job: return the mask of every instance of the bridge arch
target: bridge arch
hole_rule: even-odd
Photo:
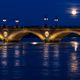
[[[0,41],[3,41],[5,39],[3,35],[1,33],[0,35]]]
[[[57,42],[61,41],[61,39],[65,37],[65,36],[70,34],[73,33],[79,35],[80,35],[80,32],[76,31],[60,31],[55,33],[54,33],[49,37],[49,41],[54,41],[52,42],[57,41],[59,41]]]
[[[16,41],[20,40],[26,35],[29,33],[36,35],[37,37],[43,41],[44,39],[45,41],[45,36],[42,35],[42,34],[35,31],[23,30],[15,32],[10,35],[9,34],[8,40],[11,41]]]

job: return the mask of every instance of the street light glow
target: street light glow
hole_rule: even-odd
[[[15,20],[16,24],[17,23],[21,22],[19,20]]]
[[[55,18],[54,21],[57,22],[59,21],[58,18]]]
[[[5,22],[8,20],[4,19],[1,21]]]
[[[44,17],[44,21],[48,21],[48,17]]]

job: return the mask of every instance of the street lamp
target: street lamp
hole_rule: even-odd
[[[44,19],[44,25],[46,28],[47,24],[48,19],[49,20],[47,16],[45,16]]]
[[[5,28],[6,26],[7,19],[5,18],[2,19],[3,25]]]
[[[59,25],[58,24],[58,20],[59,21],[58,17],[56,17],[54,18],[55,26]]]
[[[4,19],[1,21],[5,22],[8,20]]]
[[[16,19],[15,21],[16,25],[17,28],[19,26],[20,20]]]

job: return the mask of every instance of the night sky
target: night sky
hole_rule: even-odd
[[[43,21],[44,16],[47,16],[49,19],[47,23],[49,25],[55,25],[54,18],[57,17],[59,18],[58,25],[74,26],[76,25],[79,26],[80,24],[80,8],[79,10],[80,6],[80,0],[0,0],[0,20],[2,20],[2,18],[6,18],[7,20],[7,24],[9,25],[13,25],[15,24],[14,20],[16,19],[20,19],[20,24],[23,25],[43,25],[44,23],[44,19]],[[78,13],[77,14],[76,16],[72,16],[70,12],[72,8],[76,8]],[[1,22],[0,24],[2,24]]]

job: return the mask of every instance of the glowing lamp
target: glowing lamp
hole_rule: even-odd
[[[15,20],[16,24],[17,23],[21,22],[19,20]]]
[[[1,21],[5,22],[8,20],[4,19]]]
[[[49,31],[45,31],[45,34],[46,38],[49,37]]]
[[[6,31],[4,31],[4,37],[7,37],[8,36],[8,32]]]

